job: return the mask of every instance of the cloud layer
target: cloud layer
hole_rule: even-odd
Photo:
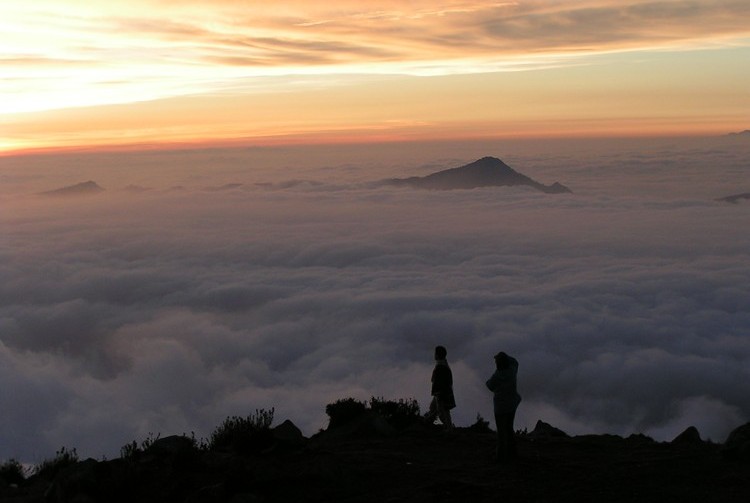
[[[364,152],[329,153],[349,160],[330,165],[309,152],[308,164],[296,165],[295,152],[280,150],[270,156],[251,150],[46,157],[6,160],[4,181],[15,193],[3,193],[0,260],[0,459],[15,456],[35,462],[63,445],[77,447],[83,455],[117,455],[120,445],[153,432],[206,434],[226,416],[275,406],[277,419],[291,419],[309,435],[325,425],[324,405],[343,397],[415,398],[427,406],[432,346],[446,344],[456,379],[457,424],[470,425],[479,413],[491,419],[491,398],[482,384],[492,371],[492,355],[502,348],[519,358],[522,402],[517,424],[529,428],[540,418],[571,432],[647,433],[667,440],[692,423],[717,442],[748,418],[750,278],[746,206],[719,204],[712,199],[746,178],[746,150],[666,147],[656,153],[622,147],[604,154],[575,148],[576,154],[512,152],[503,158],[514,168],[547,184],[557,179],[574,189],[573,195],[553,196],[506,188],[450,192],[430,192],[372,187],[366,182],[393,175],[421,174],[461,163],[414,152],[405,165]],[[83,199],[53,199],[18,194],[78,182],[91,173],[108,193]],[[150,190],[120,190],[133,182]]]
[[[541,68],[577,63],[579,56],[627,50],[703,48],[739,44],[750,35],[750,8],[745,1],[619,1],[603,0],[579,2],[524,1],[520,2],[409,2],[371,1],[329,6],[300,2],[211,2],[143,0],[92,5],[74,0],[34,3],[33,8],[25,5],[3,5],[5,45],[0,64],[6,77],[3,91],[18,97],[1,110],[8,113],[101,104],[126,103],[202,93],[219,93],[242,82],[252,88],[252,78],[286,75],[377,74],[440,75]],[[76,93],[84,85],[88,92]]]

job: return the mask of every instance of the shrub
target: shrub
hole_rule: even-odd
[[[195,432],[191,431],[190,437],[183,433],[183,436],[190,439],[193,445],[197,450],[201,451],[205,451],[209,449],[209,441],[201,436],[200,440],[195,436]]]
[[[129,460],[134,458],[140,454],[149,447],[157,440],[160,438],[160,434],[155,435],[150,432],[147,438],[141,441],[140,446],[135,440],[131,443],[126,444],[120,448],[120,457],[123,459]]]
[[[470,430],[482,433],[492,432],[491,427],[490,429],[489,421],[486,420],[477,412],[476,421],[473,425],[469,426]]]
[[[120,449],[120,457],[123,459],[132,459],[138,455],[141,451],[137,442],[133,439],[132,443],[124,444]]]
[[[9,460],[0,465],[0,479],[2,479],[8,484],[13,484],[20,485],[25,479],[25,471],[20,462],[14,459],[9,459]]]
[[[230,450],[245,454],[257,452],[269,446],[272,442],[272,436],[269,429],[273,420],[274,408],[269,411],[260,408],[253,414],[246,417],[235,416],[227,417],[222,424],[213,431],[207,444],[208,450]]]
[[[326,406],[326,412],[329,417],[329,428],[336,428],[352,422],[370,411],[381,416],[392,426],[398,430],[420,422],[420,409],[417,401],[413,399],[385,400],[381,397],[372,397],[368,403],[359,401],[353,398],[342,399]]]
[[[79,458],[76,449],[68,450],[63,446],[56,454],[54,458],[49,460],[45,460],[34,468],[34,474],[44,478],[52,479],[63,469],[78,462]]]
[[[402,429],[414,424],[419,423],[421,419],[419,403],[414,399],[400,399],[397,401],[385,400],[381,397],[372,397],[370,401],[370,409],[374,412],[382,416],[392,426],[397,429]]]
[[[326,413],[329,417],[329,428],[335,428],[350,423],[364,414],[367,409],[366,404],[353,398],[339,399],[335,402],[326,406]]]

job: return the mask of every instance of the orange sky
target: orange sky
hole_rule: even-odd
[[[35,0],[31,2],[0,0],[0,97],[0,153],[33,148],[240,140],[250,143],[401,139],[587,135],[716,134],[750,128],[750,3],[746,0],[701,0],[468,1],[380,0],[349,2],[194,0]]]

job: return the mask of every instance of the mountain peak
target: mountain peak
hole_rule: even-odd
[[[473,170],[479,169],[494,170],[501,170],[511,172],[516,172],[500,159],[495,157],[485,156],[464,166],[454,169]]]
[[[392,179],[388,183],[396,185],[406,185],[418,188],[441,190],[471,189],[480,187],[503,186],[528,186],[546,193],[558,193],[571,192],[568,188],[558,183],[548,186],[542,184],[514,170],[500,159],[495,157],[486,156],[463,166],[439,171],[423,177],[414,177],[403,179]]]
[[[50,196],[67,196],[90,195],[99,193],[105,190],[95,182],[90,180],[88,181],[41,193],[41,195]]]
[[[495,157],[489,156],[485,156],[469,164],[470,165],[474,165],[481,164],[483,165],[488,164],[506,164],[500,159]]]

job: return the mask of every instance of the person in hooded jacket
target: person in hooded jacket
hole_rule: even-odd
[[[428,411],[425,415],[425,419],[431,424],[434,423],[435,419],[438,418],[446,429],[452,429],[453,427],[450,410],[456,407],[453,389],[453,379],[451,370],[447,362],[447,351],[445,347],[441,346],[436,346],[434,351],[435,365],[432,375],[431,382],[432,383],[431,390],[432,400]]]
[[[504,462],[511,461],[517,456],[514,427],[515,414],[521,398],[517,390],[517,384],[518,360],[501,351],[495,357],[496,370],[486,382],[487,388],[493,392],[493,403],[497,434],[497,449],[496,453],[498,461]]]

